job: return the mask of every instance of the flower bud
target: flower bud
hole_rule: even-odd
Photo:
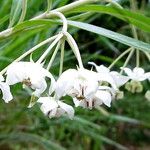
[[[143,91],[143,84],[142,86],[141,82],[132,80],[130,82],[126,83],[125,88],[126,89],[132,93],[139,93]]]
[[[145,98],[149,101],[150,101],[150,90],[148,90],[145,94]]]

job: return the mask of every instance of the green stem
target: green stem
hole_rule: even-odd
[[[150,63],[150,54],[148,52],[144,52],[144,53],[149,61]]]
[[[13,61],[12,63],[15,62],[17,62],[21,60],[26,57],[26,56],[30,54],[40,47],[50,42],[55,39],[58,35],[56,35],[54,36],[49,38],[43,41],[32,48],[30,49],[22,55]],[[6,72],[9,65],[1,71],[0,74],[4,74]],[[10,65],[11,65],[11,64],[10,63]]]
[[[111,69],[123,56],[130,52],[132,48],[131,47],[126,50],[120,55],[116,58],[108,68]]]
[[[23,0],[22,3],[22,12],[20,18],[18,22],[19,23],[23,22],[25,18],[27,9],[27,0]]]
[[[64,57],[64,50],[65,44],[65,40],[63,39],[61,46],[61,54],[60,63],[59,76],[61,75],[63,71],[63,67]]]
[[[138,49],[136,49],[136,67],[139,67],[140,63],[140,53]],[[136,29],[134,25],[131,25],[131,27],[132,33],[134,38],[138,40],[137,30]],[[133,11],[136,11],[137,9],[137,5],[136,0],[131,0],[131,7]]]
[[[37,63],[41,63],[52,49],[63,36],[63,34],[61,32],[57,37],[51,44],[47,49],[38,60]]]
[[[50,69],[54,60],[59,49],[61,44],[61,41],[59,41],[55,49],[51,58],[47,67],[47,70],[51,70]]]
[[[123,9],[123,7],[118,3],[112,0],[103,0],[107,2],[108,2],[114,6],[118,8]]]
[[[52,6],[52,0],[47,0],[47,12],[49,12],[51,10]]]
[[[133,47],[129,54],[120,72],[121,75],[123,73],[123,69],[127,66],[128,63],[135,51],[135,49]]]
[[[100,0],[79,0],[74,2],[73,2],[69,4],[56,9],[52,10],[53,12],[55,11],[60,12],[64,12],[62,13],[72,10],[74,8],[81,6],[85,4],[92,3],[99,1]],[[10,28],[5,30],[1,32],[0,33],[0,38],[4,38],[13,34],[14,34],[13,29],[14,31],[14,27],[12,27]],[[45,19],[43,18],[52,17],[55,16],[51,14],[51,10],[50,12],[46,12],[42,14],[31,19],[29,20]]]
[[[67,32],[68,24],[67,25],[67,20],[63,14],[59,12],[55,11],[51,11],[51,15],[53,15],[57,16],[62,20],[63,24],[62,32],[63,30],[63,32]]]
[[[75,55],[79,64],[80,69],[81,68],[84,68],[83,65],[80,53],[79,49],[73,37],[67,32],[65,34],[67,38],[67,40],[70,46],[73,51],[73,52]]]

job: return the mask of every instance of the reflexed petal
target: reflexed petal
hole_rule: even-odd
[[[95,67],[97,71],[97,72],[102,73],[109,73],[110,71],[108,68],[103,65],[98,66],[93,62],[88,62],[88,64],[90,64],[94,66],[95,66]]]
[[[110,73],[114,80],[117,87],[119,87],[125,84],[129,79],[129,77],[121,75],[120,73],[114,71],[110,72]]]
[[[46,115],[47,115],[49,111],[51,111],[56,108],[58,107],[58,105],[56,101],[51,97],[40,97],[37,102],[42,104],[41,107],[40,106],[42,112]]]
[[[85,93],[84,94],[86,99],[90,99],[93,98],[94,94],[98,89],[98,82],[90,81],[91,82],[87,82],[86,87]]]
[[[38,97],[46,90],[47,86],[47,84],[45,80],[45,77],[47,77],[51,79],[50,94],[54,91],[55,87],[55,80],[51,74],[47,70],[42,67],[42,64],[40,64],[32,62],[13,62],[8,68],[7,73],[6,71],[7,76],[6,81],[9,85],[11,85],[15,84],[19,82],[23,82],[25,80],[29,80],[31,88],[35,90],[35,92],[33,92],[34,95]]]
[[[112,87],[117,90],[118,89],[111,75],[107,74],[98,73],[99,77],[99,81],[104,81],[109,83],[109,85],[110,83]]]
[[[17,84],[15,83],[21,82],[25,79],[27,79],[27,75],[25,71],[26,71],[27,68],[26,67],[24,64],[18,62],[14,62],[16,63],[13,63],[9,66],[8,67],[6,74],[7,74],[6,81],[7,84],[10,85]]]
[[[55,91],[58,97],[59,98],[66,95],[66,93],[70,91],[74,84],[74,82],[77,76],[77,70],[74,69],[70,69],[62,73],[58,80],[57,79],[56,87]]]
[[[60,101],[58,101],[58,105],[66,112],[70,119],[72,119],[74,116],[74,111],[73,107],[67,104]]]
[[[106,91],[105,91],[100,90],[96,92],[95,97],[102,101],[106,106],[110,107],[111,105],[111,100],[112,100],[110,92]]]
[[[2,91],[3,96],[3,100],[7,103],[13,99],[13,97],[10,91],[10,86],[9,88],[8,84],[1,82],[0,83],[0,88]]]
[[[87,108],[87,104],[85,103],[88,103],[84,100],[80,100],[82,101],[77,100],[77,98],[73,98],[73,101],[75,105],[75,107],[79,107],[80,106],[84,108]]]
[[[43,79],[39,82],[34,84],[33,82],[32,87],[32,88],[36,90],[32,93],[32,94],[38,97],[40,97],[41,94],[46,90],[47,86],[47,84],[45,80]]]

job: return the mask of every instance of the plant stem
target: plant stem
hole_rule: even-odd
[[[59,49],[61,44],[61,41],[59,41],[56,47],[50,60],[47,67],[47,70],[51,70],[50,69],[54,60]]]
[[[73,2],[69,4],[56,9],[52,10],[53,12],[57,11],[58,12],[63,12],[63,13],[67,11],[72,10],[72,9],[80,6],[85,4],[92,3],[99,1],[100,0],[80,0]],[[13,34],[14,27],[12,27],[10,28],[5,30],[1,32],[0,33],[0,38],[4,38],[8,36]],[[31,19],[29,20],[45,19],[43,18],[52,17],[55,16],[51,14],[51,10],[50,12],[45,12],[42,14]]]
[[[130,52],[132,48],[131,47],[126,50],[120,55],[116,58],[108,68],[111,69],[123,56]]]
[[[64,57],[64,50],[65,44],[65,40],[63,39],[61,46],[61,54],[60,63],[59,76],[61,75],[63,71],[63,67]]]
[[[63,34],[61,32],[57,37],[51,44],[47,49],[38,60],[37,63],[41,63],[45,58],[51,50],[56,44],[63,36]]]
[[[123,69],[127,66],[128,63],[135,51],[135,49],[133,47],[129,54],[120,72],[121,75],[123,73]]]
[[[63,23],[63,27],[62,31],[64,32],[68,32],[67,31],[68,26],[67,28],[68,24],[67,26],[67,20],[63,14],[59,12],[55,11],[51,11],[50,14],[53,15],[57,16],[61,19]]]
[[[52,6],[52,0],[47,0],[47,12],[49,12],[51,10]]]
[[[30,54],[40,47],[50,42],[55,39],[58,35],[56,35],[54,36],[49,38],[43,41],[32,48],[30,49],[22,55],[13,61],[12,64],[14,62],[18,62],[19,61],[26,57],[26,56]],[[4,74],[6,72],[9,65],[1,71],[0,74]]]
[[[71,35],[67,32],[66,34],[65,32],[65,34],[67,38],[67,40],[75,55],[78,61],[79,65],[80,68],[84,68],[83,65],[80,53],[79,49],[75,41]]]
[[[150,61],[150,54],[148,52],[144,52],[144,53],[149,61]]]
[[[24,21],[27,9],[27,0],[23,0],[22,3],[22,12],[19,20],[18,23],[20,23]]]
[[[140,52],[137,48],[136,50],[136,67],[139,67],[140,63]],[[133,25],[131,25],[132,33],[133,33],[133,37],[138,40],[138,37],[136,27]],[[137,4],[136,0],[131,0],[131,5],[132,11],[136,11],[137,9]]]

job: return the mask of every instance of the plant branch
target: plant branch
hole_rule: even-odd
[[[54,36],[49,38],[38,44],[37,45],[30,49],[22,55],[13,61],[12,63],[15,62],[17,62],[21,60],[26,57],[26,56],[30,54],[40,47],[50,42],[55,39],[58,35],[56,35]],[[9,65],[1,71],[0,74],[4,74],[6,72]]]
[[[78,0],[78,1],[70,3],[71,4],[66,5],[56,9],[52,10],[54,12],[59,12],[63,13],[73,9],[74,8],[78,7],[85,4],[92,3],[99,1],[100,0]],[[51,13],[51,11],[47,12],[45,12],[29,20],[34,20],[43,19],[51,17],[54,17],[55,15]],[[5,30],[1,32],[0,33],[0,38],[4,38],[8,36],[13,34],[14,27],[12,27],[10,28]]]

